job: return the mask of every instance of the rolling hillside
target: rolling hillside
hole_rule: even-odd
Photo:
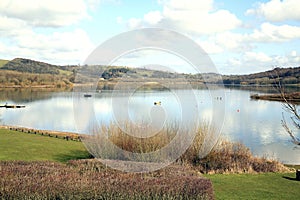
[[[223,76],[223,83],[226,84],[231,84],[252,85],[264,85],[277,83],[288,84],[300,84],[300,67],[290,68],[292,67],[288,68],[276,68],[268,71],[257,73],[246,75],[237,75]]]
[[[62,71],[72,71],[73,66],[59,66],[46,63],[32,60],[28,59],[20,58],[16,58],[4,64],[1,69],[6,70],[16,71],[21,72],[35,73],[40,74],[55,74],[66,73]]]
[[[72,87],[72,80],[74,80],[73,69],[75,67],[69,66],[60,66],[52,65],[47,63],[21,58],[17,58],[10,61],[2,61],[2,66],[0,69],[0,87],[49,87],[53,88]]]
[[[162,71],[151,69],[132,68],[121,66],[112,66],[108,67],[102,66],[77,66],[73,65],[60,66],[22,58],[16,58],[11,61],[0,60],[0,69],[3,75],[1,83],[5,83],[7,76],[3,74],[4,73],[9,73],[9,77],[15,78],[17,77],[13,77],[14,71],[18,77],[18,81],[14,79],[13,82],[18,83],[24,82],[21,76],[31,77],[29,81],[27,81],[26,85],[30,85],[34,81],[31,74],[40,75],[42,74],[47,75],[48,79],[47,83],[59,80],[69,83],[68,82],[74,83],[75,79],[75,74],[80,71],[81,78],[80,79],[82,83],[85,83],[91,75],[101,78],[106,82],[113,82],[123,77],[123,80],[133,81],[143,81],[147,78],[147,81],[163,80],[167,82],[192,82],[196,84],[206,83],[217,84],[223,83],[227,85],[268,85],[277,83],[288,84],[300,84],[300,67],[290,68],[276,68],[268,71],[245,75],[221,75],[212,73],[196,74],[186,74]],[[40,84],[44,80],[39,80]],[[56,74],[55,78],[51,77]],[[26,73],[26,75],[22,75],[22,73]]]

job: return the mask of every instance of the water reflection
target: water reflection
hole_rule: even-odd
[[[59,90],[58,89],[50,88],[42,88],[44,89],[38,88],[0,88],[0,101],[7,101],[11,102],[20,103],[32,102],[37,100],[41,100],[50,98],[52,96],[53,92],[59,92]],[[64,92],[68,92],[66,91],[64,90]]]
[[[261,156],[270,156],[291,164],[300,164],[300,155],[299,148],[297,148],[290,142],[290,138],[281,125],[282,113],[282,106],[280,102],[262,101],[254,101],[250,99],[250,95],[254,91],[244,90],[239,90],[232,88],[225,88],[225,97],[221,99],[214,99],[208,90],[202,89],[195,91],[198,104],[185,107],[190,112],[197,110],[201,120],[211,121],[213,117],[213,106],[225,101],[226,111],[222,132],[224,137],[232,141],[240,141],[250,148],[254,154]],[[18,103],[26,106],[26,109],[0,109],[0,123],[8,125],[15,125],[40,129],[55,130],[76,132],[77,130],[74,118],[73,103],[73,97],[71,92],[56,92],[48,91],[44,92],[32,91],[29,93],[12,90],[0,90],[0,105],[7,102],[11,104]],[[133,94],[130,98],[128,104],[128,110],[129,120],[136,121],[142,117],[149,122],[154,101],[161,101],[167,119],[171,119],[175,121],[186,121],[188,124],[188,118],[182,118],[181,112],[182,107],[179,101],[168,91],[140,91]],[[112,94],[111,91],[105,91],[99,94],[94,94],[92,99],[85,98],[83,103],[89,103],[89,101],[93,101],[95,115],[98,123],[110,123],[114,118],[113,104],[111,98]],[[178,93],[185,97],[185,102],[189,102],[190,95],[191,93],[185,90],[178,90]],[[123,98],[121,92],[113,98]],[[220,119],[216,118],[214,120],[217,124]]]

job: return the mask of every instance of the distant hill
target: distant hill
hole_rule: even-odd
[[[52,65],[47,63],[21,58],[16,58],[10,61],[5,62],[1,62],[5,64],[0,68],[0,87],[54,87],[58,88],[67,87],[72,87],[74,78],[74,74],[73,69],[76,66],[62,66]]]
[[[300,84],[300,67],[296,67],[294,68],[277,68],[263,72],[255,73],[247,75],[224,75],[222,76],[224,85],[225,84],[239,84],[244,85],[242,84],[249,85],[264,85],[277,83],[290,84]]]
[[[174,82],[184,82],[189,81],[198,84],[205,83],[218,84],[223,83],[227,85],[268,85],[277,83],[288,84],[300,84],[300,67],[290,68],[277,68],[263,72],[244,75],[221,75],[212,73],[194,74],[187,74],[164,71],[160,71],[155,69],[139,68],[131,68],[123,66],[111,66],[107,67],[103,66],[80,66],[70,65],[63,66],[48,64],[48,63],[21,58],[16,58],[10,61],[4,60],[0,60],[0,70],[4,70],[20,72],[24,72],[32,74],[42,74],[61,75],[68,79],[70,82],[74,83],[75,79],[74,79],[76,72],[80,71],[81,81],[78,83],[83,83],[89,80],[89,76],[93,75],[96,79],[99,75],[105,81],[117,80],[122,77],[123,79],[125,78],[129,81],[143,81],[146,79],[150,81],[162,80]]]
[[[67,73],[62,71],[72,71],[73,67],[71,66],[62,66],[54,65],[42,62],[32,60],[28,59],[20,58],[16,58],[12,60],[3,65],[1,69],[5,70],[9,70],[14,71],[31,73],[42,74],[54,74]]]

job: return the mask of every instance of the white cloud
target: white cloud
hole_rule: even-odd
[[[296,57],[297,55],[297,51],[293,50],[292,52],[291,50],[290,56],[292,57]]]
[[[55,33],[44,35],[46,34],[40,34],[33,32],[30,34],[26,35],[22,35],[17,38],[18,39],[18,43],[20,47],[25,47],[35,49],[61,49],[61,51],[65,50],[66,51],[76,51],[81,49],[80,43],[81,44],[89,43],[88,34],[87,36],[86,32],[80,29],[76,29],[76,30],[68,32],[53,32]]]
[[[246,11],[246,14],[253,14],[264,17],[268,20],[274,22],[278,22],[288,20],[294,20],[299,21],[300,19],[300,11],[299,0],[272,0],[266,3],[260,3],[256,9],[250,9]]]
[[[292,42],[290,41],[296,40],[300,38],[300,27],[295,26],[285,25],[278,26],[268,23],[262,23],[259,29],[254,29],[252,33],[246,34],[230,32],[229,31],[215,34],[209,37],[205,40],[197,42],[205,49],[207,53],[212,54],[223,53],[221,52],[227,51],[241,53],[252,51],[256,48],[255,44],[279,43]]]
[[[119,24],[123,24],[124,21],[122,17],[120,16],[119,15],[116,19],[117,23]]]
[[[134,22],[132,18],[129,21],[129,27],[134,28],[149,26],[154,26],[164,28],[170,28],[179,31],[197,34],[208,34],[226,31],[231,30],[238,27],[242,23],[235,15],[231,13],[227,10],[214,10],[213,5],[213,0],[204,0],[200,1],[190,0],[185,1],[179,0],[169,0],[160,2],[163,6],[163,11],[152,11],[144,15],[144,19],[140,19],[139,23],[132,23],[137,22],[136,18]]]
[[[264,71],[269,70],[270,68],[275,66],[286,67],[294,67],[299,66],[300,59],[300,55],[294,50],[292,51],[287,53],[283,55],[276,55],[270,56],[263,52],[246,52],[237,58],[238,57],[230,58],[228,59],[227,63],[227,67],[228,68],[223,71],[232,72],[233,74],[240,73],[238,74],[243,74]]]
[[[263,23],[260,28],[260,30],[255,29],[252,34],[250,34],[248,39],[251,40],[258,42],[281,42],[290,41],[294,39],[299,39],[300,37],[300,27],[298,26],[284,25],[278,26],[268,23]]]
[[[100,0],[85,0],[86,4],[87,4],[89,9],[94,10],[98,7],[101,2]]]
[[[249,43],[249,38],[247,34],[236,33],[230,32],[222,32],[224,33],[220,33],[210,36],[204,40],[197,41],[204,50],[209,54],[217,54],[225,52],[233,52],[240,53],[252,50],[254,46],[250,41]]]
[[[275,63],[279,66],[287,66],[291,67],[300,66],[300,56],[297,52],[296,50],[292,50],[292,51],[288,53],[285,55],[280,55],[274,56]]]
[[[94,48],[86,32],[80,29],[76,29],[76,30],[68,32],[56,32],[49,34],[40,34],[32,31],[28,31],[21,34],[8,40],[11,45],[2,45],[6,47],[0,49],[0,55],[10,55],[11,59],[15,57],[24,57],[33,59],[37,59],[42,61],[49,62],[55,64],[76,64],[79,62],[83,62],[89,54]]]
[[[0,36],[4,37],[16,35],[21,32],[25,30],[23,29],[28,29],[28,27],[24,21],[18,19],[8,18],[4,16],[1,16],[1,13],[0,16]]]
[[[254,61],[257,62],[263,63],[267,63],[272,61],[272,58],[264,53],[262,52],[247,52],[244,54],[244,58],[243,58],[245,62],[250,62],[250,63]]]
[[[1,45],[0,54],[2,58],[11,59],[18,57],[22,57],[49,62],[55,64],[75,64],[79,62],[83,62],[94,47],[87,33],[83,30],[79,28],[66,31],[59,27],[68,27],[87,17],[87,7],[96,5],[100,1],[96,0],[90,0],[86,1],[82,0],[66,0],[62,1],[54,0],[45,0],[41,1],[29,0],[25,3],[21,0],[1,0],[0,5],[0,41]],[[48,29],[48,27],[53,27],[53,29]]]
[[[70,25],[75,23],[84,18],[88,17],[86,3],[82,0],[63,0],[65,1],[57,0],[45,0],[41,1],[31,0],[27,0],[26,3],[22,0],[1,0],[0,5],[0,15],[4,16],[8,18],[17,19],[22,20],[29,24],[33,26],[45,26],[56,27]]]
[[[162,2],[163,3],[170,9],[173,10],[188,10],[186,11],[192,10],[196,10],[200,12],[206,12],[213,9],[213,0],[204,0],[200,1],[188,0],[184,1],[180,0],[167,0]]]
[[[275,66],[272,62],[272,58],[269,56],[262,52],[245,52],[245,53],[241,55],[238,57],[232,57],[227,60],[227,66],[224,70],[223,68],[222,71],[226,71],[227,74],[245,74],[263,71],[270,69],[270,67]]]
[[[131,18],[131,20],[130,18],[128,22],[128,26],[131,30],[132,29],[136,28],[140,26],[142,22],[142,20],[137,18]]]
[[[232,58],[228,59],[227,63],[230,68],[236,73],[241,72],[245,72],[247,69],[250,73],[250,71],[257,71],[255,72],[261,71],[267,68],[267,69],[271,67],[269,66],[274,66],[270,63],[272,63],[272,58],[264,53],[262,52],[246,52],[238,58]]]
[[[252,49],[251,43],[250,45],[247,40],[246,41],[247,35],[238,33],[228,32],[223,32],[225,33],[220,33],[215,36],[214,39],[217,44],[220,45],[227,51],[229,50],[239,52],[244,52],[248,50]]]
[[[198,41],[197,43],[200,45],[207,54],[216,54],[224,52],[224,49],[219,45],[218,45],[212,41]]]
[[[154,25],[161,21],[162,17],[163,18],[161,13],[158,11],[153,11],[151,12],[150,12],[144,15],[144,18],[145,22],[151,24],[149,25]]]

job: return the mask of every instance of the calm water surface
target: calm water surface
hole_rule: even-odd
[[[181,115],[183,109],[188,113],[199,112],[200,121],[220,120],[219,124],[223,121],[217,117],[213,118],[214,114],[218,114],[219,106],[223,105],[225,109],[225,113],[221,136],[232,141],[238,141],[244,143],[256,155],[269,157],[278,159],[284,163],[295,164],[300,164],[300,148],[292,144],[290,138],[281,125],[282,113],[284,113],[288,119],[290,115],[284,111],[280,102],[262,101],[255,101],[250,99],[251,93],[260,93],[249,90],[245,90],[225,88],[212,91],[201,89],[192,91],[188,90],[164,91],[142,91],[136,92],[129,97],[127,107],[128,113],[127,117],[132,121],[137,121],[141,119],[145,122],[151,121],[151,115],[155,107],[152,102],[160,101],[164,117],[170,121],[189,123],[189,119],[185,115]],[[73,92],[55,92],[22,90],[0,90],[0,105],[9,104],[19,104],[27,106],[23,109],[8,109],[0,108],[0,124],[5,125],[14,125],[39,129],[78,132],[74,116]],[[116,93],[112,96],[112,91],[105,91],[98,94],[93,94],[93,98],[83,98],[80,100],[84,103],[93,105],[96,118],[99,124],[101,123],[108,124],[115,121],[115,117],[118,110],[114,109],[116,102],[123,102],[126,97],[122,92]],[[224,94],[221,99],[214,96],[213,92]],[[195,96],[197,104],[191,103]],[[298,137],[300,136],[299,129],[296,133]],[[217,111],[213,114],[213,110]]]

